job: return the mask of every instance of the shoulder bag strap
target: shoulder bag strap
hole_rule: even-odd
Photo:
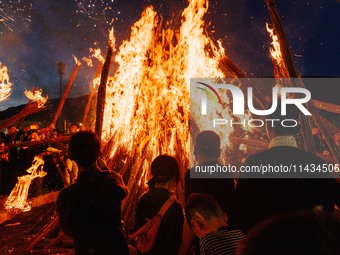
[[[171,196],[162,206],[156,216],[159,216],[157,215],[161,216],[161,219],[165,213],[169,208],[175,201],[175,200],[173,196]]]

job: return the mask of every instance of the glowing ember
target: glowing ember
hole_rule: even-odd
[[[44,177],[47,173],[43,171],[44,160],[38,156],[37,155],[34,159],[30,168],[26,170],[29,174],[24,176],[18,177],[18,182],[15,186],[13,190],[11,192],[5,203],[5,207],[7,210],[14,209],[19,209],[24,211],[28,211],[32,208],[27,204],[27,198],[30,185],[33,179],[37,178],[38,177]]]
[[[40,89],[34,88],[33,91],[27,91],[26,89],[24,93],[27,98],[34,102],[37,102],[38,104],[38,108],[40,108],[44,107],[46,102],[47,102],[48,98],[48,96],[44,97],[42,95],[42,89]]]
[[[2,66],[1,61],[0,63],[0,102],[5,100],[8,99],[11,93],[11,88],[12,84],[13,83],[9,82],[9,78],[8,71],[6,66]]]

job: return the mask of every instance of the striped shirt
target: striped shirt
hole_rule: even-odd
[[[239,242],[245,235],[238,229],[230,226],[220,227],[217,231],[214,231],[203,236],[200,240],[200,251],[201,255],[232,255],[236,254],[236,248]]]

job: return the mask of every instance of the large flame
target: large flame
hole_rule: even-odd
[[[141,19],[134,24],[131,30],[131,38],[121,44],[115,56],[116,68],[114,76],[108,78],[102,135],[102,141],[112,141],[106,154],[111,160],[109,166],[118,168],[128,182],[130,193],[123,210],[123,216],[127,221],[131,220],[131,204],[136,201],[135,197],[142,191],[149,177],[150,162],[158,155],[167,153],[176,157],[184,173],[189,164],[190,148],[189,123],[195,123],[196,133],[202,130],[211,129],[211,122],[212,116],[207,115],[206,120],[200,118],[200,112],[199,105],[193,105],[193,113],[190,117],[190,78],[220,78],[225,76],[219,68],[219,59],[224,51],[219,41],[217,47],[210,38],[205,34],[203,17],[208,8],[208,2],[204,0],[191,0],[182,15],[182,23],[179,30],[168,28],[162,29],[162,22],[152,7],[148,7],[142,14]],[[216,107],[222,118],[230,118],[229,111],[225,109],[229,101],[227,94],[223,92],[222,99],[226,105]],[[218,131],[225,146],[228,142],[228,138],[234,129],[225,127]],[[179,199],[183,199],[183,194],[179,193]],[[200,93],[197,89],[192,93]],[[178,190],[183,193],[183,188]]]
[[[183,21],[178,35],[173,29],[160,30],[161,24],[155,12],[151,6],[145,10],[140,20],[136,22],[132,28],[130,40],[122,43],[115,58],[118,65],[117,71],[113,77],[109,77],[105,111],[105,122],[103,128],[103,140],[106,140],[114,135],[117,142],[113,149],[111,156],[121,144],[129,150],[134,150],[147,144],[143,151],[153,158],[159,154],[166,153],[175,154],[175,149],[180,145],[184,157],[189,157],[189,130],[188,125],[190,120],[189,107],[189,79],[195,77],[224,77],[223,73],[218,69],[219,59],[215,56],[222,52],[223,48],[215,46],[211,40],[204,33],[204,24],[203,17],[207,10],[208,5],[206,0],[191,1],[183,13]],[[205,129],[203,120],[198,123],[201,130]],[[223,130],[223,137],[228,137],[229,130]],[[140,145],[135,143],[141,141]],[[230,101],[226,98],[225,102]]]
[[[12,84],[9,80],[9,78],[8,71],[6,66],[2,66],[1,61],[0,63],[0,102],[8,99],[11,93],[11,88]]]
[[[11,192],[5,203],[5,207],[7,210],[14,209],[19,209],[25,211],[29,211],[31,208],[29,204],[27,202],[28,193],[30,185],[32,182],[32,180],[38,177],[44,177],[47,173],[42,170],[44,164],[44,160],[41,157],[37,156],[34,159],[30,168],[26,170],[29,174],[24,176],[18,177],[18,182],[15,186],[13,190]]]

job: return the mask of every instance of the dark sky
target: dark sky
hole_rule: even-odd
[[[10,100],[0,103],[0,111],[10,106],[26,103],[27,99],[23,93],[25,89],[32,90],[33,86],[38,86],[51,98],[59,97],[59,77],[57,73],[57,62],[62,61],[66,63],[66,72],[62,80],[65,86],[75,65],[73,55],[80,59],[89,55],[89,47],[98,47],[106,52],[107,32],[113,23],[118,48],[121,41],[129,38],[130,28],[132,24],[140,18],[141,13],[147,6],[151,5],[167,19],[173,19],[173,26],[179,26],[181,12],[188,3],[182,0],[164,1],[151,0],[147,1],[115,0],[0,0],[0,62],[9,68],[10,81],[14,83],[13,90]],[[276,0],[276,1],[298,70],[304,76],[340,77],[340,0],[312,0],[308,1],[290,0]],[[270,40],[264,24],[271,21],[264,0],[227,0],[215,1],[211,0],[206,18],[206,30],[213,39],[222,39],[228,55],[249,77],[273,76],[273,69],[269,55]],[[94,78],[95,68],[88,68],[84,62],[71,89],[69,96],[73,97],[88,94],[90,81]],[[311,88],[321,99],[339,104],[339,86],[327,91],[323,88]]]

